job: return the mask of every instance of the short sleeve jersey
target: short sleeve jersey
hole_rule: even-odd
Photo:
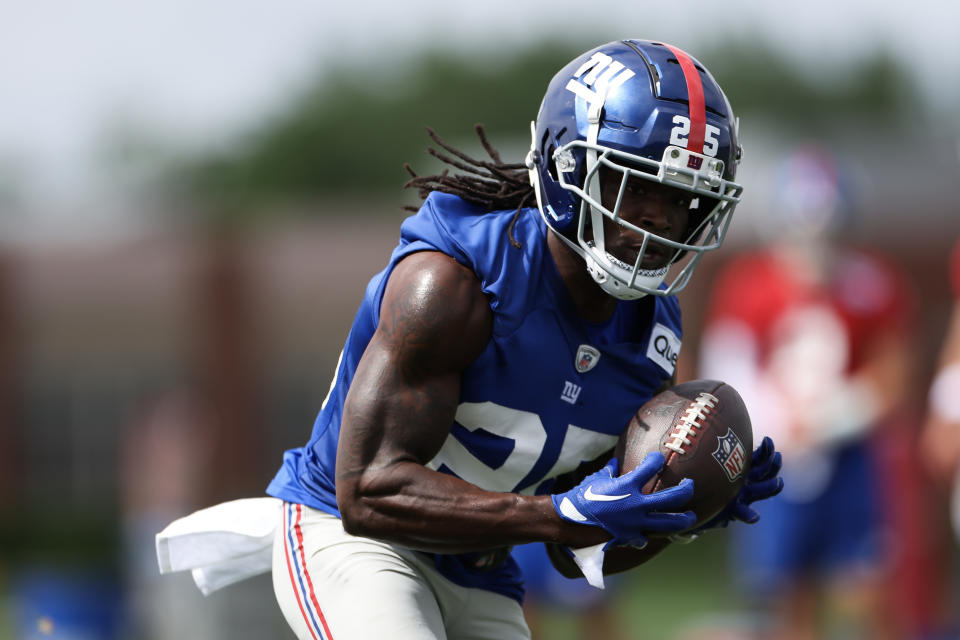
[[[492,335],[482,354],[463,372],[458,410],[445,443],[427,466],[440,472],[455,475],[489,491],[548,494],[555,478],[612,449],[631,416],[673,373],[681,342],[680,311],[675,297],[649,297],[634,301],[620,301],[612,318],[598,325],[582,321],[553,262],[546,241],[547,228],[536,209],[521,209],[513,233],[521,248],[512,247],[507,234],[514,211],[486,212],[454,196],[436,193],[429,195],[418,213],[402,223],[400,241],[386,268],[370,281],[346,342],[329,395],[322,406],[307,445],[285,452],[282,466],[266,491],[271,495],[339,515],[335,495],[335,457],[345,398],[358,364],[377,327],[381,302],[389,275],[403,257],[419,251],[440,251],[474,271],[493,311]],[[489,589],[520,600],[522,596],[519,572],[512,558],[492,570],[474,570],[464,556],[434,555],[439,570],[458,584]]]

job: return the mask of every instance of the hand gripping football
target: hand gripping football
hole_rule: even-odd
[[[653,397],[636,412],[621,436],[615,453],[620,463],[620,474],[626,473],[636,467],[648,453],[659,449],[666,459],[663,469],[643,488],[646,493],[674,486],[685,477],[694,480],[694,497],[684,506],[696,514],[699,527],[722,510],[738,493],[748,473],[753,444],[752,428],[748,412],[738,392],[726,383],[712,380],[695,380],[677,385]]]

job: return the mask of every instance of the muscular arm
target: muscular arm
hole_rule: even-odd
[[[439,451],[450,431],[458,404],[462,371],[482,352],[491,336],[492,313],[474,273],[441,252],[420,252],[403,259],[392,272],[382,301],[379,326],[362,356],[345,402],[336,464],[338,505],[348,533],[387,540],[415,549],[448,553],[465,552],[534,541],[552,541],[578,547],[604,542],[610,536],[600,528],[565,522],[555,513],[549,496],[530,496],[486,491],[455,477],[430,470],[424,466]]]

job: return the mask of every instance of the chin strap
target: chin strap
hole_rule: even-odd
[[[592,253],[588,251],[584,256],[587,270],[593,279],[605,292],[614,297],[623,300],[635,300],[647,295],[646,293],[627,286],[626,282],[612,275],[601,267]]]
[[[603,252],[602,258],[598,256],[597,249],[589,242],[588,247],[584,255],[588,271],[595,281],[609,294],[620,299],[628,300],[637,299],[658,290],[669,270],[669,266],[654,270],[639,270],[634,278],[633,268],[607,252]],[[634,287],[628,286],[632,280]],[[604,264],[599,263],[605,257]]]

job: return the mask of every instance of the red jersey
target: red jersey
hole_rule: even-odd
[[[749,328],[757,344],[759,364],[762,368],[782,342],[795,338],[797,332],[819,332],[816,339],[821,343],[828,342],[843,351],[844,368],[848,372],[857,368],[865,356],[864,350],[880,335],[905,328],[910,302],[909,290],[894,271],[882,261],[863,252],[843,250],[825,277],[816,281],[806,276],[784,257],[772,251],[761,251],[742,255],[732,260],[718,276],[708,314],[708,325],[723,319],[738,321]],[[960,257],[955,262],[960,273]]]

